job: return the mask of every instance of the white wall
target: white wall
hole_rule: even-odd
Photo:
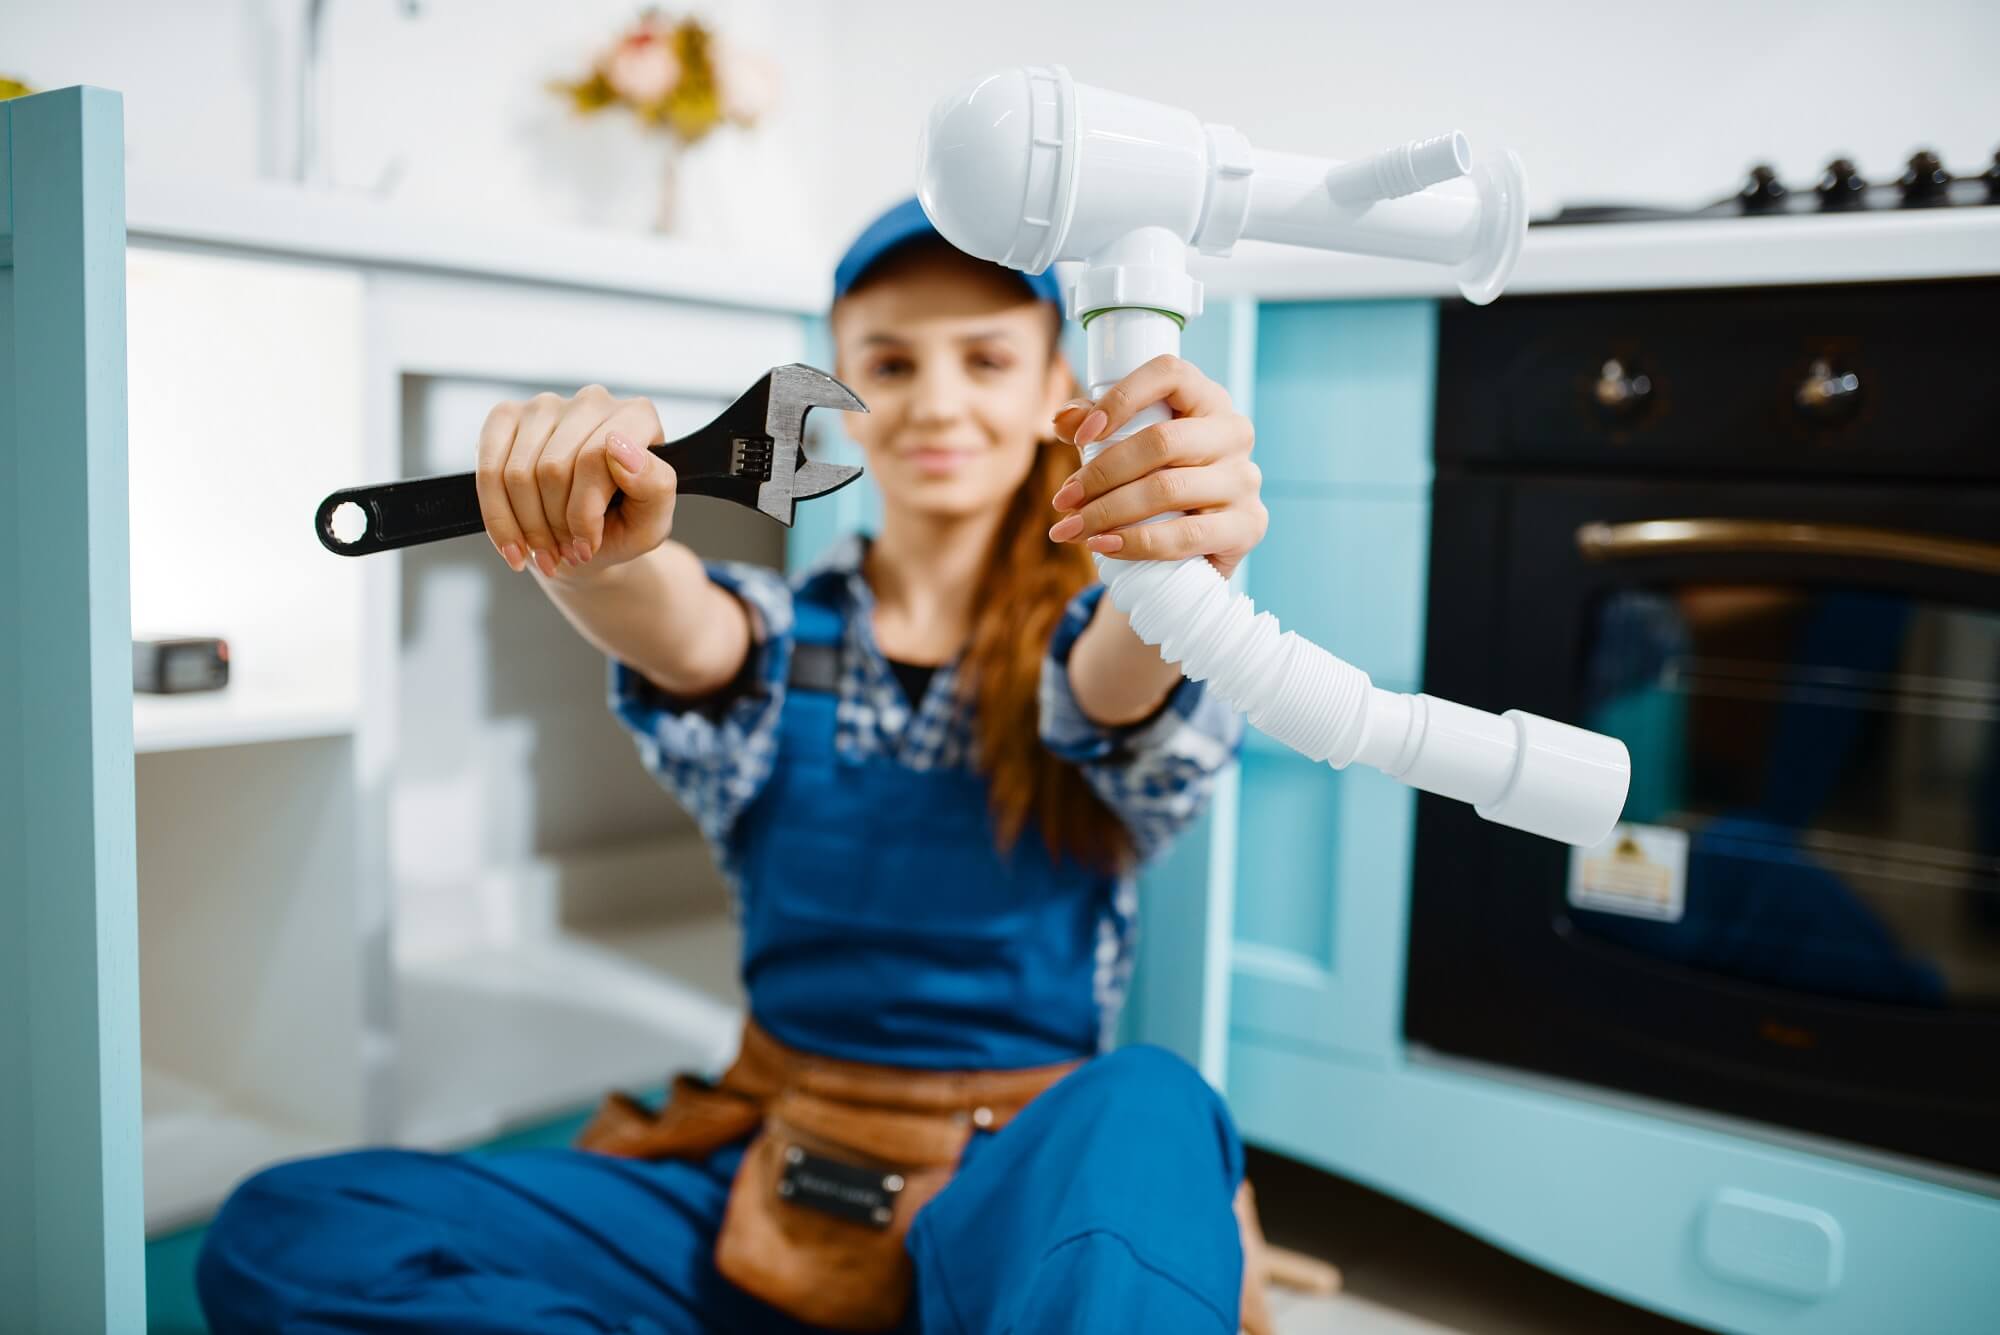
[[[1862,0],[1681,0],[1649,6],[1545,0],[1504,3],[1088,3],[1048,0],[976,5],[924,0],[731,0],[699,6],[718,26],[771,55],[784,69],[784,105],[752,136],[720,135],[698,151],[685,172],[690,232],[719,244],[791,246],[824,257],[879,206],[910,189],[915,128],[934,97],[997,65],[1060,60],[1087,80],[1180,102],[1274,147],[1346,155],[1453,125],[1524,152],[1538,210],[1562,200],[1644,198],[1692,203],[1729,191],[1748,162],[1765,157],[1802,184],[1835,152],[1852,155],[1870,176],[1891,177],[1914,146],[1935,145],[1959,171],[1982,166],[2000,143],[2000,82],[1990,63],[2000,44],[2000,6],[1984,0],[1883,4]],[[403,17],[395,0],[328,0],[329,59],[339,113],[333,147],[342,180],[373,186],[397,156],[405,161],[395,197],[428,209],[644,225],[660,148],[614,122],[572,124],[542,82],[580,67],[592,44],[638,7],[629,0],[421,0],[419,16]],[[247,177],[277,155],[289,110],[279,83],[300,0],[13,0],[0,8],[0,68],[47,86],[86,80],[124,90],[133,170]]]

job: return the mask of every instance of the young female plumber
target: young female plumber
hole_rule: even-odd
[[[489,537],[513,570],[530,570],[578,631],[612,658],[612,706],[665,786],[695,814],[739,897],[750,1015],[765,1035],[814,1056],[926,1071],[1005,1072],[1090,1058],[1104,1047],[1128,974],[1136,905],[1132,872],[1195,816],[1241,737],[1241,718],[1139,639],[1096,584],[1088,553],[1157,560],[1206,555],[1226,576],[1266,532],[1250,425],[1221,388],[1178,359],[1149,363],[1094,403],[1081,401],[1061,354],[1055,285],[960,255],[935,234],[912,199],[871,224],[838,266],[832,322],[840,375],[872,409],[844,420],[883,499],[880,533],[844,540],[792,582],[762,568],[703,561],[670,539],[674,472],[642,447],[665,438],[652,404],[590,389],[495,407],[478,444],[478,478]],[[210,1229],[197,1276],[213,1329],[501,1332],[806,1330],[720,1276],[714,1246],[743,1143],[698,1158],[650,1161],[563,1150],[461,1157],[379,1149],[279,1165],[241,1185]],[[1137,1047],[1098,1055],[1036,1097],[1004,1130],[975,1132],[949,1185],[917,1214],[906,1243],[915,1274],[904,1330],[1238,1332],[1242,1257],[1233,1207],[1243,1156],[1224,1107],[1195,1071],[1159,1049]],[[1161,400],[1179,415],[1117,444],[1079,471],[1077,450]],[[812,657],[834,669],[807,681],[797,666]]]

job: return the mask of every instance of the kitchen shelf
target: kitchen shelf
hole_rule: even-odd
[[[258,685],[233,683],[219,691],[169,695],[134,695],[134,750],[140,754],[178,750],[338,736],[354,732],[358,713],[353,700],[331,691],[323,684]]]

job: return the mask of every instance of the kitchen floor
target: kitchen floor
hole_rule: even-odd
[[[1280,1335],[1603,1335],[1686,1335],[1700,1329],[1641,1310],[1554,1276],[1424,1213],[1371,1190],[1279,1156],[1251,1150],[1247,1172],[1255,1187],[1266,1234],[1271,1242],[1331,1261],[1344,1273],[1343,1291],[1325,1299],[1272,1290],[1273,1315]]]

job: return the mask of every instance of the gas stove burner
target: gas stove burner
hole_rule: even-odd
[[[1905,205],[1926,207],[1945,202],[1952,180],[1938,156],[1929,150],[1923,150],[1913,155],[1904,174],[1898,183]]]
[[[1925,147],[1912,154],[1894,180],[1871,184],[1852,160],[1841,156],[1830,161],[1811,189],[1790,189],[1769,163],[1753,165],[1737,193],[1704,206],[1686,209],[1643,205],[1603,204],[1567,206],[1550,218],[1536,220],[1536,226],[1621,222],[1682,221],[1754,217],[1796,217],[1823,214],[1850,215],[1897,210],[2000,205],[2000,150],[1995,151],[1991,164],[1976,174],[1953,175],[1936,152]]]
[[[1822,209],[1837,210],[1860,207],[1865,201],[1868,184],[1851,161],[1845,158],[1837,158],[1828,165],[1815,187]]]

